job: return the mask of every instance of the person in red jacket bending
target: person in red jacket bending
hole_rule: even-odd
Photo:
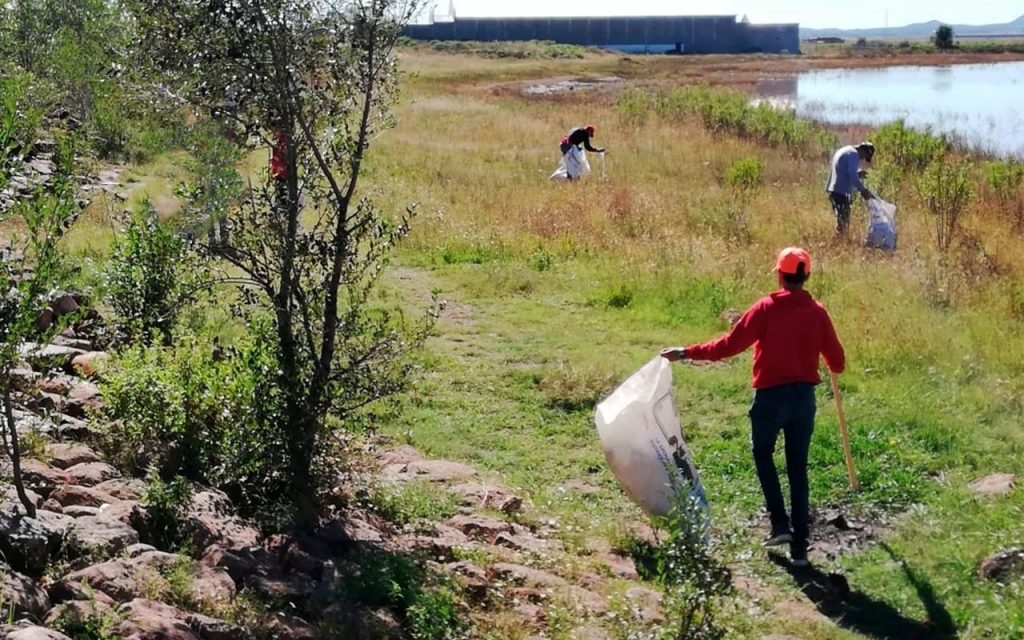
[[[740,319],[726,336],[707,343],[663,349],[661,355],[669,360],[721,360],[738,354],[754,345],[753,378],[754,398],[749,410],[752,429],[752,451],[757,473],[771,520],[771,533],[765,541],[766,547],[789,543],[793,565],[806,567],[809,534],[808,455],[816,410],[814,386],[821,382],[818,369],[821,355],[832,372],[841,373],[845,366],[845,354],[826,309],[803,288],[811,272],[811,257],[804,249],[790,247],[779,253],[775,269],[781,289],[757,301]],[[779,431],[784,432],[786,465],[790,486],[791,518],[787,513],[773,456]]]

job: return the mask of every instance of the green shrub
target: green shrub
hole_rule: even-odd
[[[725,182],[733,191],[744,195],[751,194],[763,183],[764,164],[760,159],[753,157],[746,157],[739,160],[730,165],[725,174]]]
[[[620,92],[616,100],[615,109],[620,121],[627,126],[639,127],[646,123],[651,107],[651,102],[648,93],[641,89],[629,88]]]
[[[183,244],[158,217],[151,203],[145,200],[132,215],[120,235],[116,238],[113,252],[105,270],[106,299],[117,315],[116,325],[120,333],[132,341],[151,339],[169,340],[179,304],[179,265],[183,255]]]
[[[548,271],[553,265],[554,261],[553,257],[549,252],[542,248],[539,248],[529,256],[528,262],[530,267],[534,270],[540,272]]]
[[[453,591],[446,582],[431,575],[423,561],[419,558],[374,551],[364,551],[356,554],[352,565],[359,568],[355,571],[346,573],[339,583],[339,595],[350,601],[357,602],[372,608],[387,607],[394,609],[404,616],[407,629],[414,640],[452,640],[463,637],[460,633],[463,629],[458,602]]]
[[[6,187],[13,171],[19,168],[33,141],[42,119],[42,112],[31,96],[31,78],[28,74],[3,72],[0,78],[0,191]]]
[[[624,309],[630,306],[633,301],[635,293],[632,287],[626,284],[620,284],[605,295],[603,303],[611,308],[618,309]]]
[[[153,498],[161,500],[181,494],[178,477],[224,490],[247,516],[272,524],[284,506],[283,485],[287,461],[281,424],[281,405],[274,384],[277,369],[274,357],[274,342],[261,330],[255,330],[250,342],[219,356],[206,340],[186,336],[174,347],[135,345],[116,355],[101,386],[108,412],[116,424],[103,445],[113,461],[128,472],[140,475],[152,468],[165,480],[173,479],[169,488],[158,484]]]
[[[1024,200],[1021,196],[1021,185],[1024,180],[1024,163],[1012,161],[997,161],[988,164],[985,175],[986,184],[999,203],[1004,212],[1010,212],[1017,227],[1024,226]]]
[[[141,503],[146,507],[146,516],[147,542],[163,550],[177,549],[188,542],[183,528],[183,524],[193,493],[191,484],[185,478],[177,477],[170,481],[163,480],[155,467],[151,467],[147,477],[147,488],[141,499]]]
[[[646,99],[661,117],[671,119],[687,115],[696,116],[705,128],[715,133],[735,135],[775,147],[785,148],[790,154],[799,157],[809,154],[823,154],[834,145],[835,135],[809,121],[798,118],[793,110],[778,108],[768,103],[751,104],[748,95],[738,91],[709,87],[705,85],[679,88],[661,92]],[[639,98],[632,96],[625,101],[626,105],[640,104]]]
[[[901,119],[880,127],[873,135],[873,140],[879,155],[905,171],[917,173],[945,157],[949,150],[949,144],[945,139],[927,132],[920,132],[906,126],[905,121]]]
[[[658,523],[669,535],[656,551],[655,558],[657,580],[666,590],[666,609],[669,633],[667,637],[673,640],[717,640],[726,636],[726,632],[716,617],[722,599],[732,592],[731,577],[727,568],[707,540],[707,515],[702,507],[683,491],[676,496],[676,503],[670,514]]]
[[[464,626],[458,606],[458,602],[452,591],[447,588],[433,588],[420,593],[406,611],[406,615],[410,629],[410,634],[413,640],[452,640],[457,637]]]
[[[918,182],[918,191],[934,218],[937,247],[944,251],[950,247],[958,232],[961,220],[973,195],[970,177],[971,164],[940,160],[928,166]]]

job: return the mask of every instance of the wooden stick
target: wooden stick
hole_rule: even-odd
[[[831,385],[836,404],[837,412],[840,426],[841,438],[844,451],[845,459],[850,485],[854,491],[858,491],[860,486],[859,481],[854,466],[849,438],[848,429],[843,409],[842,399],[839,387],[837,374],[830,370]]]

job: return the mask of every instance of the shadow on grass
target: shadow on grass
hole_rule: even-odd
[[[902,568],[907,580],[915,589],[929,617],[923,621],[914,620],[903,615],[893,606],[850,588],[846,578],[838,573],[825,573],[814,567],[795,567],[787,557],[777,553],[770,553],[769,558],[792,575],[806,597],[812,601],[820,612],[831,619],[839,626],[879,640],[897,639],[904,640],[954,640],[957,636],[956,628],[951,616],[937,596],[930,583],[911,569],[907,563],[883,543],[882,547]]]

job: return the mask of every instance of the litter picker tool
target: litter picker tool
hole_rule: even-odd
[[[600,155],[602,160],[601,163],[601,180],[607,180],[606,167],[606,163],[605,159],[606,155],[605,152],[601,152]]]
[[[834,372],[830,371],[831,386],[835,400],[840,427],[840,432],[848,475],[851,488],[855,491],[859,490],[859,481],[854,466],[850,444],[847,424],[844,413],[842,399],[838,381],[838,375]]]

